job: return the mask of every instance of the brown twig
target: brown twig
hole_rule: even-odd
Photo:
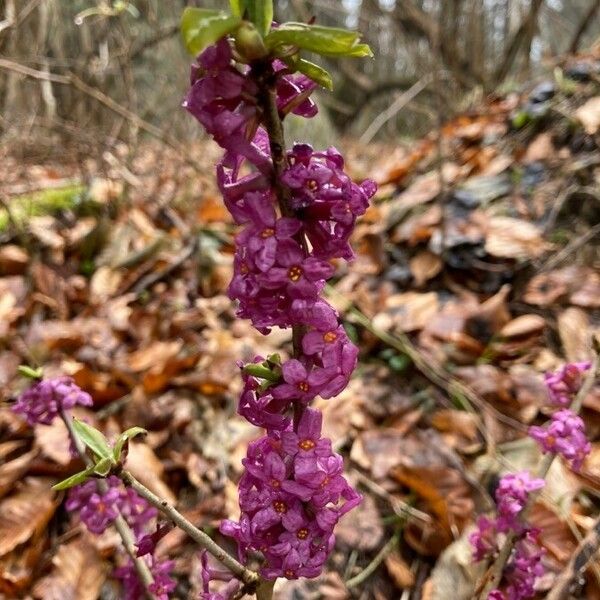
[[[572,555],[566,567],[556,579],[552,588],[547,595],[547,600],[567,600],[570,595],[573,582],[577,583],[582,576],[588,564],[595,556],[600,546],[600,518],[598,518],[593,527],[579,545],[576,552]]]
[[[138,557],[136,551],[134,534],[117,507],[115,509],[118,514],[114,522],[114,526],[121,538],[125,550],[133,562],[141,583],[144,588],[146,596],[151,600],[155,598],[149,588],[154,581],[148,566],[142,558]],[[90,467],[93,463],[86,453],[85,447],[73,429],[72,420],[65,411],[61,411],[60,416],[66,427],[70,437],[78,453],[86,467]],[[97,480],[96,483],[99,493],[105,494],[109,489],[108,485],[105,480]]]
[[[249,586],[254,587],[261,581],[258,574],[244,566],[215,542],[205,533],[190,522],[173,506],[153,493],[134,477],[130,472],[124,470],[118,475],[124,484],[130,487],[162,513],[190,537],[193,541],[206,550],[233,573],[236,577]]]
[[[295,217],[295,212],[291,204],[291,190],[282,182],[282,175],[288,165],[282,119],[277,108],[276,81],[271,62],[263,65],[256,65],[257,81],[260,91],[258,98],[263,114],[263,121],[268,135],[273,165],[273,184],[281,214],[288,217]],[[293,354],[295,358],[302,354],[302,338],[305,332],[305,326],[295,324],[292,328],[292,336]],[[294,429],[296,429],[305,407],[297,401],[294,405]],[[296,236],[296,240],[304,251],[308,251],[305,235],[301,233]]]

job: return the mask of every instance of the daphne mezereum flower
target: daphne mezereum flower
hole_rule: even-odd
[[[473,558],[477,561],[494,558],[506,535],[514,534],[518,537],[503,573],[503,584],[500,589],[491,590],[487,600],[524,600],[535,596],[535,581],[545,573],[541,560],[545,551],[540,547],[538,538],[539,532],[523,520],[521,513],[527,504],[531,492],[541,489],[545,483],[543,479],[532,478],[527,471],[504,475],[501,479],[495,495],[497,503],[497,514],[493,519],[483,516],[478,519],[476,530],[468,537],[473,549]]]
[[[561,455],[570,463],[570,467],[575,471],[579,471],[585,458],[591,451],[591,445],[586,436],[584,420],[570,409],[562,409],[553,413],[549,426],[533,426],[529,428],[529,435],[537,441],[544,453],[551,452]]]
[[[142,558],[148,565],[154,581],[150,584],[148,589],[156,600],[169,600],[170,593],[175,590],[177,584],[175,580],[170,576],[175,563],[169,560],[160,561],[151,555],[146,555]],[[122,582],[124,594],[122,600],[143,600],[147,595],[143,586],[140,581],[133,561],[129,559],[126,564],[116,569],[113,574],[117,578]]]
[[[119,513],[125,518],[137,539],[147,532],[149,524],[157,515],[157,510],[150,505],[133,490],[124,487],[119,478],[115,476],[110,476],[105,480],[109,489],[103,493],[98,490],[96,481],[91,480],[70,489],[65,507],[70,512],[79,511],[81,520],[92,533],[101,534],[113,523]]]
[[[527,503],[531,492],[541,489],[545,484],[545,480],[538,478],[532,478],[528,471],[514,473],[509,473],[503,476],[500,481],[495,493],[498,514],[497,525],[498,531],[503,532],[511,530],[518,532],[523,526],[519,518],[521,512]]]
[[[566,407],[570,405],[581,386],[583,378],[583,374],[592,366],[590,361],[574,363],[568,363],[556,372],[545,374],[545,382],[551,402],[556,405]]]
[[[239,484],[240,505],[242,514],[239,522],[226,521],[222,523],[222,532],[236,539],[242,558],[250,551],[260,551],[266,559],[263,575],[269,578],[281,577],[294,578],[302,576],[313,577],[319,573],[334,543],[333,529],[339,518],[360,501],[360,496],[349,485],[342,475],[342,458],[332,451],[330,441],[321,437],[321,412],[309,408],[304,412],[296,433],[290,429],[279,434],[267,435],[250,444],[244,464],[246,470]]]
[[[29,425],[42,424],[49,425],[61,411],[70,409],[77,405],[86,406],[92,406],[93,402],[91,396],[76,385],[73,379],[67,376],[62,376],[54,378],[43,379],[34,383],[20,395],[12,408],[14,412],[25,417]]]
[[[321,413],[306,406],[317,396],[329,398],[344,390],[356,365],[358,350],[349,340],[335,311],[321,296],[325,283],[335,273],[331,259],[353,257],[349,241],[357,217],[364,213],[376,187],[371,180],[356,185],[344,171],[344,159],[334,147],[318,153],[306,144],[297,144],[287,155],[288,164],[275,182],[271,145],[264,115],[264,79],[257,74],[268,72],[280,118],[292,112],[303,117],[312,117],[318,109],[310,97],[317,85],[301,73],[293,73],[279,60],[236,66],[229,40],[223,39],[200,54],[192,71],[192,86],[184,104],[226,152],[217,167],[217,183],[233,219],[241,228],[235,239],[234,272],[227,294],[238,303],[237,316],[249,319],[257,330],[266,335],[273,327],[296,328],[295,356],[281,362],[277,361],[261,374],[261,356],[241,370],[244,384],[237,412],[255,425],[267,429],[266,435],[249,445],[239,486],[240,520],[222,522],[220,531],[236,540],[242,561],[250,551],[261,553],[265,560],[262,572],[266,578],[318,576],[334,544],[333,528],[341,516],[360,502],[360,496],[343,477],[343,459],[332,451],[331,442],[321,436]],[[229,597],[228,587],[215,593],[208,590],[211,574],[204,558],[203,579],[204,596],[213,600]]]

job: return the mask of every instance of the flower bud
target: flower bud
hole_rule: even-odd
[[[268,55],[268,51],[260,34],[252,24],[248,22],[243,22],[240,26],[235,34],[235,46],[240,55],[248,61],[262,59]]]

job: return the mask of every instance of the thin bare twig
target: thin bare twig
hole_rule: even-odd
[[[156,508],[182,530],[195,542],[211,554],[245,584],[254,587],[259,583],[260,579],[258,574],[244,566],[228,553],[205,533],[190,522],[173,506],[156,495],[142,484],[129,472],[125,470],[119,474],[120,479]]]

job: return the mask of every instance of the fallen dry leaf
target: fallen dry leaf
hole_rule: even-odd
[[[594,136],[600,127],[600,95],[587,100],[586,102],[575,111],[575,117],[583,124],[586,133]]]
[[[523,220],[509,217],[497,216],[489,220],[485,244],[485,249],[490,255],[501,258],[508,258],[522,260],[536,258],[545,253],[551,246],[543,240],[540,229],[531,223]]]
[[[54,482],[41,478],[28,478],[17,491],[0,502],[0,556],[3,556],[31,538],[36,533],[43,531],[56,509],[55,494],[51,487]]]
[[[349,548],[361,551],[368,551],[373,550],[379,547],[383,539],[384,531],[379,513],[372,497],[367,495],[356,509],[343,516],[336,528],[336,540],[345,545]]]
[[[404,590],[402,589],[413,588],[415,581],[415,576],[406,562],[397,551],[391,551],[384,560],[385,565],[390,576],[394,581],[398,589]]]
[[[107,566],[103,561],[88,536],[85,535],[69,543],[59,545],[56,553],[52,559],[53,568],[50,574],[40,579],[33,588],[33,597],[43,600],[97,600],[108,571]]]
[[[418,253],[410,260],[409,266],[417,287],[421,287],[425,283],[440,273],[443,266],[443,261],[439,256],[429,251],[425,250]]]
[[[126,463],[126,467],[136,478],[157,495],[171,503],[175,503],[176,499],[174,495],[162,478],[164,474],[164,468],[163,464],[147,444],[138,442],[134,442],[129,445],[129,450]]]
[[[590,330],[590,323],[587,313],[578,308],[570,307],[558,315],[558,330],[567,360],[573,362],[589,360],[592,356],[592,352]]]

